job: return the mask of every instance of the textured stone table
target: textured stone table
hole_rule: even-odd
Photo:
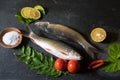
[[[4,28],[11,27],[16,27],[20,29],[26,30],[17,20],[15,17],[16,12],[22,8],[23,7],[27,6],[31,6],[31,7],[37,4],[39,4],[45,7],[47,11],[47,15],[40,21],[49,21],[54,23],[58,23],[66,25],[82,33],[89,42],[103,50],[103,54],[98,53],[98,58],[100,59],[104,59],[108,57],[108,51],[107,53],[108,44],[111,42],[116,41],[120,42],[120,16],[120,5],[119,0],[1,0],[0,3],[0,30],[3,30]],[[28,66],[17,59],[13,54],[14,53],[18,53],[18,48],[12,49],[6,49],[0,46],[0,80],[120,80],[120,72],[114,73],[107,73],[103,71],[100,69],[93,71],[84,71],[77,74],[71,74],[62,76],[58,78],[46,77],[48,76],[40,75],[36,75],[36,71],[33,71],[29,70]],[[92,29],[96,27],[103,27],[108,33],[108,35],[107,40],[101,43],[96,43],[91,40],[89,35]],[[22,43],[25,45],[28,45],[38,50],[43,51],[41,48],[34,44],[26,38],[24,38]],[[34,31],[38,31],[38,30],[35,26],[34,28],[34,24],[31,24],[32,28]],[[85,57],[84,61],[82,62],[86,62],[87,61],[87,57]],[[78,46],[78,49],[80,46],[76,44],[74,44]]]

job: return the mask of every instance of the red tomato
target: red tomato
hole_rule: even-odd
[[[54,66],[57,70],[61,70],[61,71],[66,69],[67,67],[67,61],[64,60],[60,58],[59,58],[55,61]]]
[[[69,72],[74,73],[78,72],[80,68],[80,63],[76,60],[70,60],[68,63],[68,64],[67,68]]]

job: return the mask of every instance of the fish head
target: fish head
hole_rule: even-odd
[[[48,28],[49,22],[36,22],[35,25],[36,26],[42,31],[48,32]]]

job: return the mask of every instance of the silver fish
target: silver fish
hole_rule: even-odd
[[[57,41],[50,39],[42,37],[39,36],[35,34],[29,26],[27,26],[27,27],[29,31],[29,33],[25,34],[24,32],[23,35],[31,39],[32,43],[33,42],[42,48],[49,53],[50,53],[55,56],[63,59],[70,60],[72,59],[77,60],[81,60],[82,58],[80,54],[74,50],[69,46],[65,44],[58,41]]]
[[[72,41],[76,42],[82,46],[89,55],[90,57],[91,55],[91,58],[95,59],[95,57],[94,53],[99,51],[89,43],[88,43],[84,37],[78,32],[66,26],[59,24],[53,24],[49,22],[36,22],[35,24],[38,28],[46,33],[48,33],[48,34],[58,38],[58,39],[63,40],[65,39],[70,40],[74,40]]]

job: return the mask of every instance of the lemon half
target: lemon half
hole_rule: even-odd
[[[91,34],[91,39],[96,42],[101,42],[106,39],[106,31],[102,28],[96,28],[92,30],[90,36]]]
[[[35,19],[39,19],[41,16],[41,14],[38,10],[31,7],[25,7],[21,9],[21,13],[22,17],[27,18]]]

